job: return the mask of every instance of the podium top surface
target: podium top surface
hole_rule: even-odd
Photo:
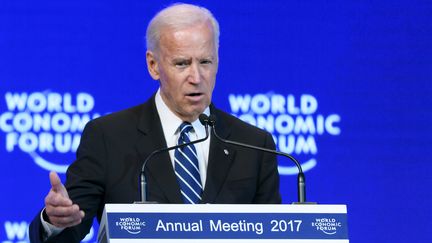
[[[106,204],[105,207],[106,212],[115,213],[129,212],[132,213],[138,213],[144,210],[147,212],[186,212],[184,213],[192,212],[196,213],[213,211],[216,210],[220,213],[233,213],[237,212],[250,213],[254,213],[262,211],[269,213],[279,213],[283,212],[288,213],[338,213],[345,214],[347,213],[347,209],[346,205],[305,205],[283,204],[197,204],[193,205],[181,204]]]

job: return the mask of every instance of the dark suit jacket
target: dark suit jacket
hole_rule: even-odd
[[[141,105],[96,119],[88,123],[83,132],[80,145],[77,152],[77,160],[71,164],[67,172],[66,187],[70,197],[86,213],[82,224],[68,228],[46,242],[79,242],[88,233],[95,215],[100,220],[105,203],[130,203],[139,200],[139,176],[143,160],[153,151],[167,146],[153,96],[150,100]],[[211,137],[206,183],[202,198],[202,203],[214,203],[218,204],[229,203],[239,204],[260,203],[281,203],[276,157],[265,153],[224,144]],[[146,171],[148,200],[163,203],[182,203],[180,191],[168,152],[154,157],[146,166]],[[216,108],[212,105],[210,109],[217,119],[216,130],[221,137],[258,146],[274,149],[275,145],[270,134],[246,123]],[[43,229],[38,214],[30,226],[30,236],[31,242],[41,242]]]

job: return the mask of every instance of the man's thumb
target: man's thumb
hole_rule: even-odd
[[[51,171],[49,175],[50,181],[51,186],[54,191],[57,192],[61,192],[63,186],[59,177],[57,173],[53,171]]]

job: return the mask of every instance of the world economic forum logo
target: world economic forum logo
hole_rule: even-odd
[[[137,217],[120,217],[117,221],[116,219],[115,226],[119,229],[127,232],[130,234],[138,234],[143,230],[146,225],[145,221]]]
[[[65,173],[70,161],[52,161],[59,158],[61,154],[75,153],[80,142],[81,134],[87,122],[95,118],[101,116],[97,113],[92,113],[95,103],[93,96],[85,92],[71,93],[60,93],[48,91],[42,92],[8,92],[4,94],[4,100],[6,105],[1,105],[0,116],[0,129],[5,135],[5,148],[7,152],[21,151],[30,155],[34,162],[43,169],[50,171],[55,171],[61,173]],[[7,110],[2,110],[5,106]]]
[[[318,231],[320,231],[328,235],[332,235],[336,234],[338,229],[342,228],[342,223],[336,219],[334,218],[316,218],[314,222],[312,222],[312,227],[313,227]]]
[[[304,172],[310,170],[317,165],[318,144],[316,140],[317,137],[326,134],[333,136],[337,136],[341,134],[340,123],[341,119],[340,115],[336,113],[326,114],[318,113],[319,103],[317,98],[310,94],[303,94],[299,96],[279,94],[272,92],[267,93],[249,94],[230,94],[228,98],[231,109],[231,113],[242,120],[272,133],[275,142],[278,150],[295,156],[303,158],[302,168]],[[292,175],[298,173],[297,167],[291,163],[279,164],[278,170],[281,175]]]

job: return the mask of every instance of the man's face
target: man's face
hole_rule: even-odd
[[[216,75],[218,67],[218,54],[216,48],[212,29],[209,24],[201,24],[176,31],[174,31],[168,29],[162,30],[158,50],[154,52],[147,51],[146,55],[148,68],[151,75],[155,80],[160,80],[160,87],[162,99],[173,112],[183,120],[192,122],[198,118],[198,117],[211,102],[212,94],[214,88]]]

